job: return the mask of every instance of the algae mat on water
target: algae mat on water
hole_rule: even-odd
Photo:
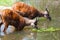
[[[39,32],[48,32],[46,31],[51,32],[60,30],[60,28],[57,28],[51,27],[46,29],[42,28],[37,30],[38,29],[32,29],[32,31],[33,31],[36,32],[34,31]]]

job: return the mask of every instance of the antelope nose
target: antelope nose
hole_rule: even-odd
[[[51,17],[46,18],[50,21],[52,20]]]

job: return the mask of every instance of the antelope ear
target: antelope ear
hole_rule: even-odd
[[[49,11],[46,7],[45,11],[46,10],[49,15]]]

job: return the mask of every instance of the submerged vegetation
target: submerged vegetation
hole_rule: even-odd
[[[26,29],[26,32],[24,27],[24,31],[21,31],[21,32],[16,32],[9,35],[6,35],[5,37],[2,37],[2,40],[20,40],[21,39],[21,40],[28,40],[31,39],[31,40],[60,40],[60,0],[0,0],[0,6],[2,5],[2,6],[11,6],[14,3],[18,1],[22,1],[26,3],[29,5],[33,6],[33,7],[37,8],[40,11],[40,10],[45,10],[46,7],[48,8],[51,17],[52,17],[52,21],[49,22],[49,21],[46,20],[46,18],[43,18],[43,17],[42,18],[39,18],[39,20],[38,20],[38,27],[40,28],[38,30],[31,28],[30,29],[28,28]],[[32,30],[30,31],[30,30]],[[31,35],[31,34],[33,34]],[[27,29],[28,29],[28,30]],[[32,32],[31,32],[32,31]]]
[[[60,29],[60,28],[57,28],[52,27],[45,29],[46,28],[37,29],[39,30],[35,29],[32,29],[32,31],[37,32],[48,32],[59,31]]]

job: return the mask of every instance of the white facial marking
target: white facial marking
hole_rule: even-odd
[[[48,17],[45,15],[48,14],[46,10],[44,13],[44,17]]]
[[[31,23],[31,26],[34,27],[36,25],[33,23]]]
[[[26,24],[30,24],[30,26],[34,27],[36,25],[34,24],[36,21],[36,19],[31,19],[24,17]]]
[[[48,14],[46,10],[44,13],[44,14]]]

